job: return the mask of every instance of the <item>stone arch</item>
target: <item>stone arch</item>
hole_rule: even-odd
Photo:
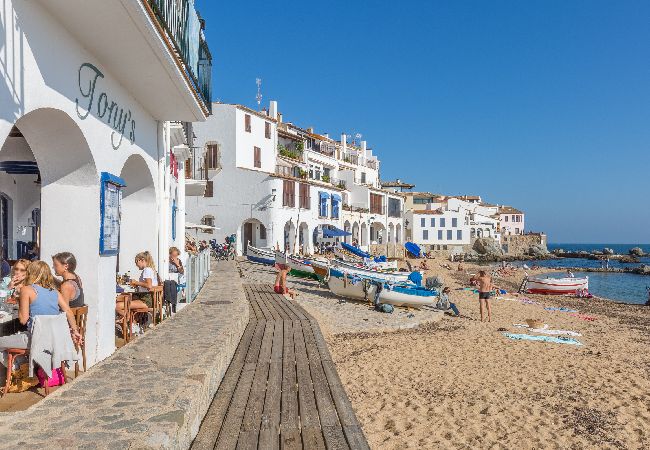
[[[393,223],[392,222],[389,224],[388,231],[387,243],[392,243],[394,240],[395,232],[395,228]]]
[[[361,246],[366,246],[369,244],[368,239],[368,228],[365,222],[362,222],[361,227],[361,237],[360,242],[359,240]]]
[[[19,173],[0,172],[0,185],[11,184],[9,188],[0,188],[12,202],[11,227],[12,255],[17,249],[17,242],[25,239],[22,235],[18,236],[18,227],[23,225],[35,232],[28,239],[35,238],[40,245],[40,257],[49,262],[50,256],[58,252],[67,251],[74,254],[78,263],[77,272],[83,281],[86,301],[89,308],[86,336],[87,359],[90,365],[110,355],[114,349],[114,293],[101,288],[107,286],[108,281],[114,282],[114,273],[109,280],[100,278],[100,273],[108,274],[97,269],[103,264],[99,254],[100,214],[100,189],[99,176],[90,147],[81,129],[73,118],[64,111],[53,108],[39,108],[19,117],[2,143],[0,151],[0,160],[6,168],[17,162],[32,166],[33,170]]]
[[[298,234],[299,239],[298,246],[299,251],[304,255],[307,255],[311,253],[310,248],[310,234],[308,225],[306,222],[302,222],[299,227]]]
[[[250,218],[242,222],[239,232],[239,235],[237,240],[238,250],[241,254],[245,254],[248,244],[258,248],[263,247],[268,247],[268,236],[267,234],[268,230],[262,222],[257,219]]]
[[[135,265],[134,258],[137,253],[144,251],[148,251],[153,255],[154,261],[158,261],[158,233],[156,191],[154,177],[146,161],[141,155],[133,154],[127,158],[119,176],[125,181],[126,186],[123,188],[121,229],[120,234],[120,253],[119,266],[120,272],[130,271],[133,275],[139,271]]]
[[[343,230],[349,233],[352,233],[351,229],[351,225],[348,219],[344,222],[344,226]],[[344,242],[350,244],[352,240],[352,236],[350,235],[344,237]]]
[[[360,237],[359,235],[360,231],[358,222],[355,221],[352,226],[352,239],[353,243],[355,241],[358,243],[360,243]]]
[[[395,242],[397,243],[401,243],[402,241],[402,228],[401,224],[398,223],[395,228]]]
[[[282,249],[290,253],[294,253],[296,250],[295,246],[296,240],[296,226],[293,221],[294,220],[290,220],[285,223],[284,228]]]

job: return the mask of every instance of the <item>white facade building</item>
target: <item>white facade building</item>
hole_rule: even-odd
[[[312,254],[317,243],[323,240],[322,228],[337,227],[353,234],[344,239],[350,243],[354,240],[367,247],[369,243],[397,239],[402,229],[402,204],[400,195],[379,189],[379,162],[363,141],[359,146],[349,146],[344,135],[340,142],[282,121],[276,102],[272,102],[268,111],[258,112],[240,105],[213,104],[213,115],[204,123],[195,125],[197,151],[204,151],[208,186],[205,197],[187,199],[188,221],[212,225],[219,228],[212,233],[199,233],[199,239],[217,239],[220,243],[227,235],[236,234],[238,254],[243,253],[248,242],[257,247],[281,247],[295,253]],[[387,206],[393,207],[389,218]]]
[[[133,256],[147,249],[153,255],[162,277],[166,274],[169,245],[183,246],[184,231],[176,220],[184,200],[183,179],[175,178],[171,165],[173,147],[188,141],[183,130],[167,121],[200,122],[209,114],[210,57],[195,10],[187,15],[193,27],[186,37],[193,45],[180,45],[170,33],[165,13],[155,9],[151,3],[132,0],[95,2],[57,2],[7,0],[0,11],[0,69],[3,79],[0,88],[0,230],[7,260],[23,256],[28,241],[39,244],[41,258],[50,264],[52,254],[68,250],[76,256],[89,313],[85,340],[89,365],[108,357],[115,349],[115,269],[137,275]],[[183,53],[180,48],[196,48],[196,54]],[[116,188],[121,184],[121,204]]]

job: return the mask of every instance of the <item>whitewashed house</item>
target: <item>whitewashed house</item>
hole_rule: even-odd
[[[76,255],[89,310],[86,337],[87,358],[91,365],[109,356],[115,350],[115,300],[116,270],[137,275],[133,260],[136,253],[148,249],[165,277],[169,245],[183,246],[182,211],[185,187],[175,168],[190,153],[181,150],[188,142],[187,127],[170,122],[201,122],[210,114],[210,54],[201,30],[202,22],[188,1],[137,0],[70,2],[5,0],[0,10],[0,233],[6,259],[23,257],[28,242],[37,242],[42,259],[49,263],[52,254],[68,250]],[[182,18],[172,11],[186,11]]]
[[[256,247],[280,247],[296,253],[312,254],[316,244],[325,239],[329,229],[342,229],[353,234],[343,239],[349,242],[355,240],[365,248],[372,242],[402,239],[401,195],[381,190],[378,183],[379,162],[363,141],[359,146],[348,145],[344,136],[338,141],[283,121],[276,102],[272,101],[268,110],[258,112],[241,105],[217,103],[213,105],[213,115],[204,123],[195,125],[197,154],[204,152],[206,156],[203,163],[208,185],[204,197],[187,198],[187,220],[216,227],[214,231],[198,233],[201,239],[215,239],[221,243],[226,236],[236,234],[237,250],[241,254],[249,242]]]

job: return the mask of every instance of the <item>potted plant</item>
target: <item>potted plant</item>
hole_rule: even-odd
[[[322,179],[323,182],[329,183],[330,181],[330,176],[328,175],[322,175],[321,179]]]

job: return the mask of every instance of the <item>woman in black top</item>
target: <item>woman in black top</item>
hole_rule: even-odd
[[[54,270],[56,275],[62,277],[62,280],[59,289],[64,299],[69,303],[69,307],[74,308],[84,306],[84,294],[81,280],[75,272],[77,264],[76,259],[72,253],[66,252],[56,254],[52,257]]]

